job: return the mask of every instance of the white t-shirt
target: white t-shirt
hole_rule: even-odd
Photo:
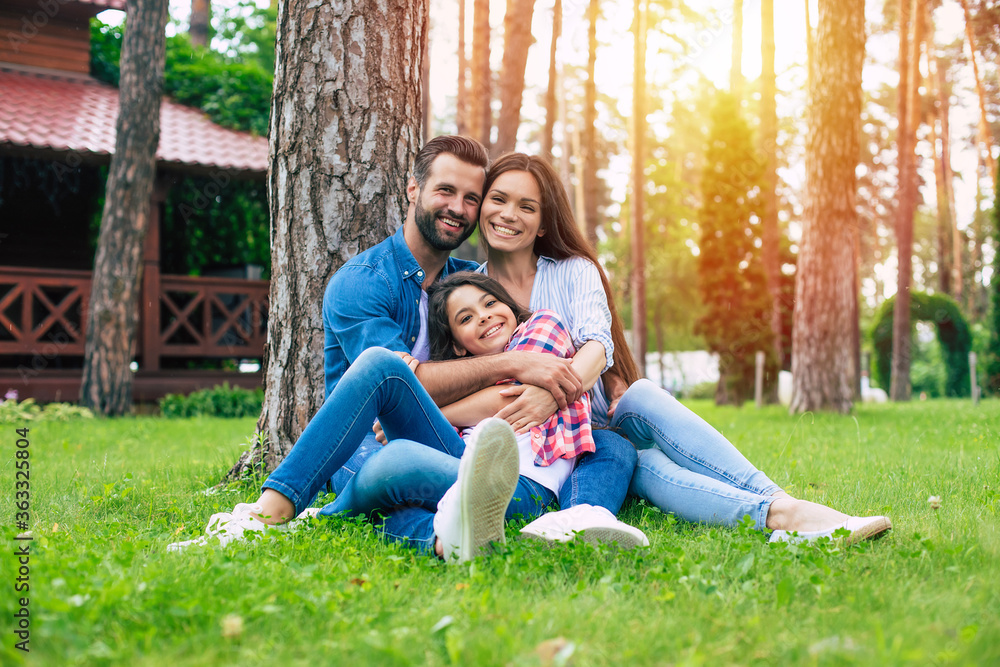
[[[419,306],[419,316],[420,326],[417,338],[411,350],[410,354],[421,363],[428,362],[430,353],[429,344],[429,329],[428,324],[429,302],[428,295],[425,290],[421,290],[421,294]]]

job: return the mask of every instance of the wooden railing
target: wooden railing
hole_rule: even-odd
[[[161,357],[210,358],[258,358],[262,356],[266,338],[269,282],[265,281],[160,275],[152,271],[147,273],[143,294],[157,297],[144,300],[137,338],[137,356],[141,357],[143,370],[158,370]],[[20,355],[71,356],[84,354],[86,315],[91,285],[90,272],[0,267],[0,355]]]

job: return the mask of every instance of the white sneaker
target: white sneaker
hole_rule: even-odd
[[[442,542],[444,561],[449,562],[465,562],[474,557],[480,549],[492,542],[505,543],[504,528],[504,515],[517,485],[519,464],[518,451],[513,430],[504,420],[491,418],[481,422],[475,429],[461,458],[457,481],[445,494],[439,502],[434,521],[435,536]]]
[[[590,544],[609,543],[617,543],[620,548],[629,549],[639,546],[649,546],[649,540],[642,531],[618,520],[610,511],[603,507],[584,504],[559,511],[547,513],[522,528],[521,533],[527,537],[552,542],[568,542],[579,537]]]
[[[181,542],[172,543],[167,546],[167,551],[181,551],[192,545],[204,545],[214,538],[223,546],[237,540],[242,540],[245,532],[263,532],[271,527],[251,515],[261,513],[262,509],[258,504],[241,503],[236,505],[231,513],[217,513],[212,515],[206,527],[206,534],[197,538]]]
[[[885,535],[892,527],[891,521],[886,516],[872,516],[868,517],[852,517],[842,523],[825,530],[803,532],[780,530],[773,530],[768,542],[785,542],[796,543],[811,542],[824,537],[835,539],[833,533],[842,528],[850,531],[850,535],[843,537],[844,544],[850,545],[868,539],[878,538]]]

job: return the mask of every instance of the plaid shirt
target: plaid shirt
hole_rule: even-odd
[[[531,429],[531,446],[536,455],[535,464],[539,466],[550,466],[558,458],[571,459],[585,452],[594,452],[595,448],[590,419],[590,397],[585,393],[580,399],[553,414],[546,422]],[[514,350],[553,354],[562,358],[571,358],[576,351],[569,334],[554,312],[547,310],[538,310],[516,329],[506,347],[507,352]]]

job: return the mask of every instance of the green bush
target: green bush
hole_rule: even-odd
[[[227,382],[222,385],[197,391],[186,396],[179,394],[170,394],[161,399],[159,404],[162,415],[168,418],[184,418],[200,416],[211,416],[229,418],[255,417],[261,413],[263,398],[263,389],[250,390],[238,387],[230,387]]]
[[[49,403],[43,407],[36,404],[34,399],[29,398],[19,402],[14,399],[0,401],[0,423],[12,423],[36,420],[61,421],[67,421],[73,419],[91,419],[95,416],[89,409],[68,403]]]
[[[683,392],[683,398],[688,399],[697,399],[714,400],[718,384],[715,380],[698,383],[698,384]]]

